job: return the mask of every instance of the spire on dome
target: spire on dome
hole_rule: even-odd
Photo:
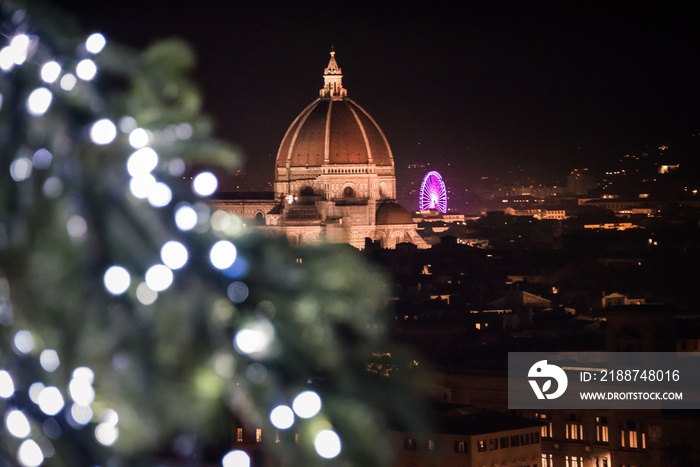
[[[340,67],[338,67],[335,57],[335,52],[332,47],[330,54],[330,58],[328,66],[324,70],[324,86],[320,91],[320,97],[329,97],[335,99],[340,99],[347,96],[347,90],[343,88],[342,81],[342,71]]]

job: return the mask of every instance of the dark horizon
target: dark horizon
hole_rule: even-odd
[[[178,36],[193,44],[198,57],[197,81],[203,89],[206,111],[214,117],[217,136],[239,147],[246,158],[245,170],[252,191],[264,190],[272,179],[277,147],[290,123],[318,94],[331,47],[335,49],[349,97],[366,109],[384,131],[395,155],[398,184],[406,183],[408,164],[431,162],[452,166],[466,181],[520,166],[547,174],[562,174],[575,167],[606,168],[626,154],[652,153],[665,144],[672,162],[695,162],[697,144],[692,136],[700,132],[700,64],[694,59],[695,31],[689,6],[620,4],[568,5],[545,2],[528,3],[500,2],[465,4],[459,13],[439,4],[427,8],[399,3],[280,3],[212,4],[196,11],[191,4],[125,1],[118,3],[97,4],[76,0],[57,1],[76,15],[88,31],[101,30],[111,39],[141,48],[159,38]]]

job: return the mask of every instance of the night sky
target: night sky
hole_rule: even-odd
[[[181,36],[196,48],[199,64],[196,78],[205,93],[205,110],[216,118],[216,135],[240,147],[245,156],[250,189],[262,190],[272,178],[277,148],[290,122],[317,96],[332,45],[350,98],[366,109],[384,130],[396,158],[398,184],[405,183],[407,164],[431,162],[435,168],[449,165],[466,181],[500,172],[507,168],[521,167],[550,174],[563,173],[575,167],[610,167],[620,156],[653,151],[663,144],[684,146],[700,128],[700,69],[697,16],[691,3],[640,4],[636,2],[505,2],[464,2],[458,10],[452,2],[203,2],[147,1],[92,2],[65,0],[57,2],[75,12],[87,30],[100,30],[110,38],[139,47],[161,37]],[[668,152],[673,158],[685,161],[690,155],[682,151]]]

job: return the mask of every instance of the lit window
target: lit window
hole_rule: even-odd
[[[553,465],[553,455],[551,454],[544,454],[543,452],[542,457],[542,467],[552,467]]]
[[[552,438],[552,423],[549,415],[541,413],[536,413],[534,418],[542,420],[544,424],[541,428],[541,437],[546,438]]]
[[[243,429],[241,428],[237,428],[236,442],[241,443],[243,442]]]
[[[435,449],[435,445],[434,440],[430,439],[432,440],[428,440],[428,445],[427,447],[429,451],[434,451]]]
[[[262,442],[262,429],[256,429],[256,442],[258,443]]]
[[[486,440],[479,440],[477,446],[478,453],[479,452],[484,452],[488,449],[487,448]]]
[[[607,417],[595,417],[596,425],[596,442],[609,443],[609,431],[607,423]]]
[[[416,450],[417,448],[417,444],[415,439],[413,438],[405,438],[404,442],[404,446],[405,450]]]
[[[575,414],[569,414],[569,421],[566,425],[566,438],[573,440],[583,440],[583,426],[579,416]]]

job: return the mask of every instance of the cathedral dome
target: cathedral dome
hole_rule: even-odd
[[[347,91],[342,84],[342,73],[335,59],[335,52],[331,52],[331,56],[328,66],[324,71],[324,86],[320,91],[320,97],[306,107],[294,121],[286,133],[279,147],[276,163],[277,168],[318,167],[339,164],[345,165],[370,164],[380,167],[394,168],[393,156],[387,140],[381,129],[371,116],[359,105],[347,97]]]
[[[396,203],[391,201],[381,203],[376,212],[376,225],[413,224],[412,214],[407,209]]]
[[[337,99],[321,97],[308,106],[293,122],[282,141],[277,156],[277,167],[316,167],[340,164],[371,164],[393,168],[393,156],[388,143],[381,129],[368,113],[353,101],[347,98]]]
[[[284,135],[277,154],[275,172],[275,191],[279,199],[293,200],[302,198],[307,201],[316,199],[335,202],[342,200],[346,205],[386,199],[396,199],[396,181],[393,155],[385,135],[372,117],[361,107],[347,96],[347,90],[343,87],[341,70],[338,66],[335,57],[335,52],[331,52],[330,60],[323,74],[324,85],[317,98],[298,115]]]

